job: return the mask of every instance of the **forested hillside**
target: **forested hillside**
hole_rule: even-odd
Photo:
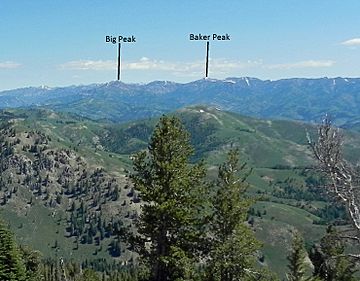
[[[146,149],[158,119],[146,120],[122,124],[97,122],[78,116],[44,110],[9,110],[1,112],[1,188],[0,193],[2,217],[16,235],[18,243],[30,245],[34,250],[40,250],[43,258],[51,258],[58,262],[59,257],[102,271],[126,266],[128,271],[135,258],[134,250],[126,239],[128,233],[136,229],[134,223],[139,217],[139,210],[143,203],[140,193],[126,177],[126,170],[132,171],[130,155]],[[175,113],[190,133],[190,141],[195,153],[189,158],[190,164],[204,159],[208,182],[216,179],[219,165],[225,161],[227,152],[232,148],[237,148],[240,162],[246,162],[249,170],[247,195],[257,202],[249,208],[246,217],[249,228],[264,245],[256,254],[258,262],[283,276],[288,262],[286,258],[290,249],[292,232],[298,230],[303,235],[308,246],[322,238],[328,223],[347,224],[344,212],[341,207],[328,202],[327,196],[319,191],[322,179],[310,169],[313,162],[306,141],[306,133],[315,134],[313,126],[289,121],[269,121],[249,118],[211,108],[198,106],[183,109]],[[346,133],[346,154],[350,160],[356,160],[360,143],[357,132]]]

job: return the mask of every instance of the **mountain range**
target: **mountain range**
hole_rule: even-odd
[[[244,115],[268,119],[286,119],[299,120],[307,122],[318,122],[328,113],[337,124],[348,127],[358,126],[360,113],[360,78],[330,78],[308,79],[299,78],[278,80],[275,81],[244,77],[242,78],[228,78],[223,80],[209,79],[203,79],[183,84],[166,81],[156,81],[146,84],[127,84],[116,81],[100,84],[51,88],[45,86],[24,88],[0,92],[0,108],[35,107],[43,107],[60,111],[70,112],[94,119],[103,119],[115,122],[123,122],[153,117],[187,106],[196,105],[209,105],[227,111],[235,112]]]

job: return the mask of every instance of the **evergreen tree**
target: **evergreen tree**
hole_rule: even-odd
[[[305,260],[306,256],[306,251],[304,247],[304,241],[299,232],[295,232],[293,238],[291,251],[288,257],[289,265],[288,264],[289,272],[287,275],[287,280],[292,281],[297,281],[310,280],[305,278],[306,270]]]
[[[329,226],[326,235],[321,239],[320,244],[314,245],[311,251],[309,256],[314,266],[314,275],[320,278],[325,281],[355,281],[354,273],[356,272],[355,266],[355,262],[350,260],[345,254],[344,256],[345,247],[344,243],[339,237],[338,233],[334,226]]]
[[[260,246],[253,233],[245,223],[248,212],[252,201],[245,197],[245,193],[247,186],[244,182],[245,178],[239,178],[238,173],[244,169],[245,165],[239,166],[238,150],[231,150],[228,154],[227,162],[220,166],[216,185],[217,191],[212,200],[213,209],[214,213],[210,221],[209,256],[209,260],[207,268],[207,279],[217,281],[248,280],[259,279],[261,274],[255,267],[256,261],[255,254]]]
[[[130,176],[135,189],[140,192],[140,196],[143,203],[141,216],[138,221],[138,234],[136,238],[135,249],[140,255],[149,271],[149,280],[157,281],[174,280],[188,280],[192,278],[197,260],[196,249],[196,242],[199,236],[199,230],[197,223],[201,192],[206,171],[202,163],[194,165],[189,165],[189,158],[194,152],[189,140],[189,136],[178,118],[163,116],[156,127],[150,141],[148,152],[143,151],[136,154],[133,159],[133,167],[134,171]]]
[[[25,266],[26,270],[26,280],[29,281],[36,281],[41,280],[41,274],[40,270],[41,260],[40,261],[41,256],[40,252],[32,250],[32,249],[26,246],[21,246],[20,249],[21,256]]]
[[[20,252],[18,247],[11,232],[5,227],[4,223],[0,221],[0,280],[15,281],[19,281],[26,280],[26,270],[23,261],[22,261]]]

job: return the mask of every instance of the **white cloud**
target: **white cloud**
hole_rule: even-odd
[[[276,64],[266,64],[261,60],[254,60],[242,61],[222,59],[210,59],[209,64],[210,73],[218,75],[230,75],[238,70],[259,68],[268,69],[284,69],[282,70],[309,68],[319,68],[330,67],[334,65],[336,61],[328,60],[309,60],[292,63]],[[203,74],[205,65],[205,60],[200,60],[192,62],[173,62],[143,57],[135,61],[130,62],[126,61],[122,62],[122,70],[135,71],[147,71],[151,70],[156,71],[165,71],[177,76],[186,77],[195,77]],[[112,60],[78,60],[65,63],[59,66],[63,69],[78,70],[109,71],[116,70],[116,66],[117,62]]]
[[[249,60],[245,62],[239,61],[232,61],[221,59],[217,59],[213,60],[210,60],[211,68],[216,71],[218,71],[225,72],[229,70],[244,69],[258,67],[264,64],[262,60],[254,60],[256,61]]]
[[[96,60],[98,61],[90,60],[79,60],[75,61],[70,61],[60,65],[60,68],[68,70],[111,70],[115,68],[116,67],[116,63],[115,61],[107,60]]]
[[[341,44],[347,46],[351,47],[358,46],[360,45],[360,38],[354,38],[352,39],[351,39],[341,42]]]
[[[148,57],[144,57],[139,60],[134,62],[124,62],[122,65],[122,69],[127,70],[157,70],[170,71],[175,69],[176,67],[176,63],[166,62],[161,60],[157,60],[146,58]]]
[[[59,66],[63,69],[76,70],[111,70],[116,69],[117,63],[116,61],[108,60],[78,60],[74,61],[69,61]],[[147,70],[151,69],[162,70],[170,70],[176,67],[175,64],[169,63],[165,63],[164,61],[152,60],[146,57],[141,57],[138,61],[132,62],[122,62],[121,66],[123,70]]]
[[[329,60],[308,60],[306,61],[302,61],[293,63],[275,64],[266,65],[263,67],[270,69],[290,69],[309,68],[317,68],[330,67],[334,65],[335,63],[335,61]]]
[[[152,59],[145,57],[143,57],[138,60],[131,62],[122,62],[122,70],[147,70],[168,71],[173,73],[173,74],[189,76],[196,75],[203,72],[204,66],[204,61],[186,62],[172,62],[161,60]],[[116,61],[108,60],[78,60],[76,61],[70,61],[60,65],[60,68],[70,70],[112,70],[116,69]],[[245,62],[224,60],[225,59],[217,59],[215,60],[210,60],[210,68],[212,72],[223,72],[225,73],[230,70],[247,68],[256,66],[263,63],[260,61],[249,61]]]
[[[179,76],[187,76],[189,77],[201,75],[204,71],[205,61],[183,62],[168,62],[160,60],[154,60],[147,58],[143,58],[139,60],[141,61],[128,63],[123,64],[123,69],[134,70],[150,70],[167,71]],[[210,59],[209,64],[210,72],[218,74],[225,74],[237,69],[241,69],[253,67],[260,65],[263,62],[259,61],[249,61],[245,62],[224,60],[225,59]]]
[[[4,62],[0,62],[0,69],[13,69],[17,68],[21,66],[21,64],[14,62],[10,61],[6,61]]]

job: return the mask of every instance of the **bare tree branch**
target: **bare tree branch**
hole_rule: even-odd
[[[316,143],[312,141],[309,135],[307,134],[308,142],[318,163],[319,169],[329,180],[330,184],[325,187],[328,194],[341,201],[345,206],[351,220],[351,222],[355,229],[360,233],[360,188],[359,173],[354,167],[344,159],[342,155],[343,137],[338,128],[332,127],[330,119],[326,116],[318,129],[318,139]]]
[[[338,238],[351,240],[355,241],[360,242],[360,238],[356,236],[345,235],[340,235],[342,236],[338,236],[340,237]]]

